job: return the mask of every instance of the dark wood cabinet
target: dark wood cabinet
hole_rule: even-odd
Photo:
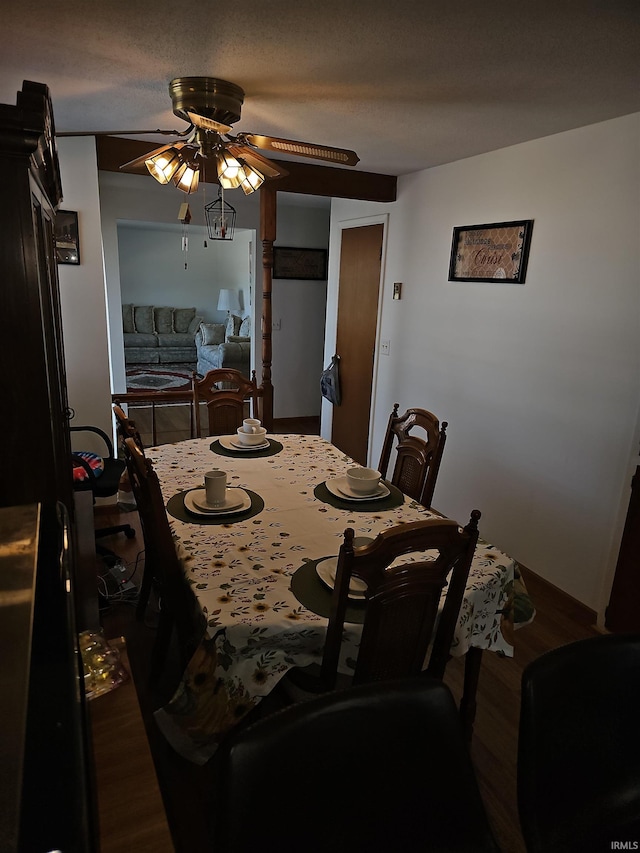
[[[0,269],[2,275],[0,313],[0,338],[2,350],[2,369],[0,373],[0,398],[3,402],[5,439],[4,445],[3,476],[0,482],[0,507],[39,502],[42,508],[44,526],[56,523],[56,505],[59,501],[72,513],[72,492],[68,414],[58,280],[54,246],[54,215],[62,196],[54,136],[54,122],[47,86],[25,81],[14,106],[0,104],[0,184],[2,191],[0,210]]]
[[[54,216],[62,196],[54,136],[54,121],[47,86],[25,81],[14,105],[0,105],[0,294],[0,346],[1,350],[0,391],[3,407],[4,444],[0,493],[0,593],[1,644],[8,663],[1,682],[4,702],[11,700],[11,727],[2,731],[3,806],[0,810],[0,847],[3,851],[36,850],[92,851],[97,849],[94,815],[92,771],[74,602],[75,529],[69,425],[59,291],[54,242]],[[16,587],[22,574],[26,583]]]

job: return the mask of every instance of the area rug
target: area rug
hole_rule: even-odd
[[[195,369],[195,365],[187,364],[169,364],[141,364],[127,368],[126,372],[127,382],[127,391],[132,392],[146,390],[182,390],[190,387],[192,374]]]

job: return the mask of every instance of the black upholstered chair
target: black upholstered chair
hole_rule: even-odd
[[[613,849],[612,842],[640,842],[640,636],[603,635],[573,643],[548,652],[532,662],[523,672],[518,759],[518,797],[521,828],[529,853],[597,853]]]
[[[98,436],[103,445],[102,453],[97,454],[80,451],[72,453],[72,462],[75,470],[73,487],[78,491],[90,490],[93,494],[94,499],[113,497],[117,494],[121,477],[125,469],[125,462],[114,455],[113,443],[107,434],[99,427],[87,426],[70,426],[70,432],[75,433],[88,433]],[[122,533],[131,538],[135,537],[135,530],[130,524],[119,524],[95,530],[96,538]],[[98,460],[102,460],[99,465],[94,465]]]
[[[215,757],[216,786],[213,848],[220,853],[297,850],[307,853],[368,853],[421,850],[481,853],[498,850],[483,805],[452,695],[447,687],[437,680],[424,677],[396,682],[379,682],[321,696],[278,712],[229,738]]]

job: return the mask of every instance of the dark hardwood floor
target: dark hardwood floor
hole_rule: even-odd
[[[484,654],[478,694],[478,710],[471,752],[482,794],[501,849],[507,853],[524,853],[517,812],[516,789],[516,766],[521,674],[525,666],[545,651],[597,633],[591,612],[530,572],[522,571],[537,612],[534,622],[515,633],[515,657],[503,658],[488,652]],[[215,759],[201,767],[192,764],[175,753],[159,733],[154,723],[153,710],[168,699],[180,675],[178,665],[170,661],[164,682],[152,690],[149,686],[149,656],[154,637],[154,608],[149,607],[145,622],[136,622],[132,604],[112,602],[102,614],[102,623],[108,637],[125,636],[141,711],[158,778],[175,850],[186,853],[212,850],[211,819],[215,809],[212,790],[215,770]],[[135,579],[140,577],[142,540],[136,513],[122,513],[117,509],[100,508],[98,522],[101,527],[122,517],[137,526],[138,534],[133,541],[118,535],[101,541],[129,563]],[[454,658],[449,664],[445,679],[458,699],[462,691],[463,660]],[[126,755],[115,749],[111,760],[124,776],[130,774]],[[110,853],[132,849],[125,843],[120,847],[110,845]],[[114,745],[118,738],[118,719],[112,720]],[[288,422],[282,432],[296,432]],[[113,795],[117,796],[117,782],[113,781]],[[110,790],[102,790],[101,795],[109,798]],[[117,779],[118,773],[111,772],[109,779]]]

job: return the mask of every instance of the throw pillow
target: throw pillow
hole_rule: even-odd
[[[180,333],[187,333],[189,330],[189,325],[194,318],[196,313],[195,307],[191,308],[174,308],[174,331]]]
[[[238,335],[244,337],[250,338],[251,334],[251,317],[247,316],[243,318],[239,328]]]
[[[189,325],[187,332],[191,334],[195,334],[199,327],[202,322],[202,317],[196,315],[192,320]]]
[[[173,313],[174,309],[170,307],[154,307],[154,321],[156,333],[164,334],[168,334],[173,332]]]
[[[241,318],[230,313],[226,323],[226,337],[238,335],[240,325],[242,321]]]
[[[144,333],[149,334],[155,332],[153,313],[153,306],[134,306],[134,315],[135,331],[139,333]]]
[[[123,329],[123,333],[131,333],[135,332],[133,304],[122,304]]]
[[[209,324],[201,323],[200,328],[203,340],[203,345],[217,345],[223,343],[225,339],[225,328],[224,324]]]
[[[227,336],[227,342],[246,343],[250,343],[251,339],[250,337],[240,336],[232,336]]]

